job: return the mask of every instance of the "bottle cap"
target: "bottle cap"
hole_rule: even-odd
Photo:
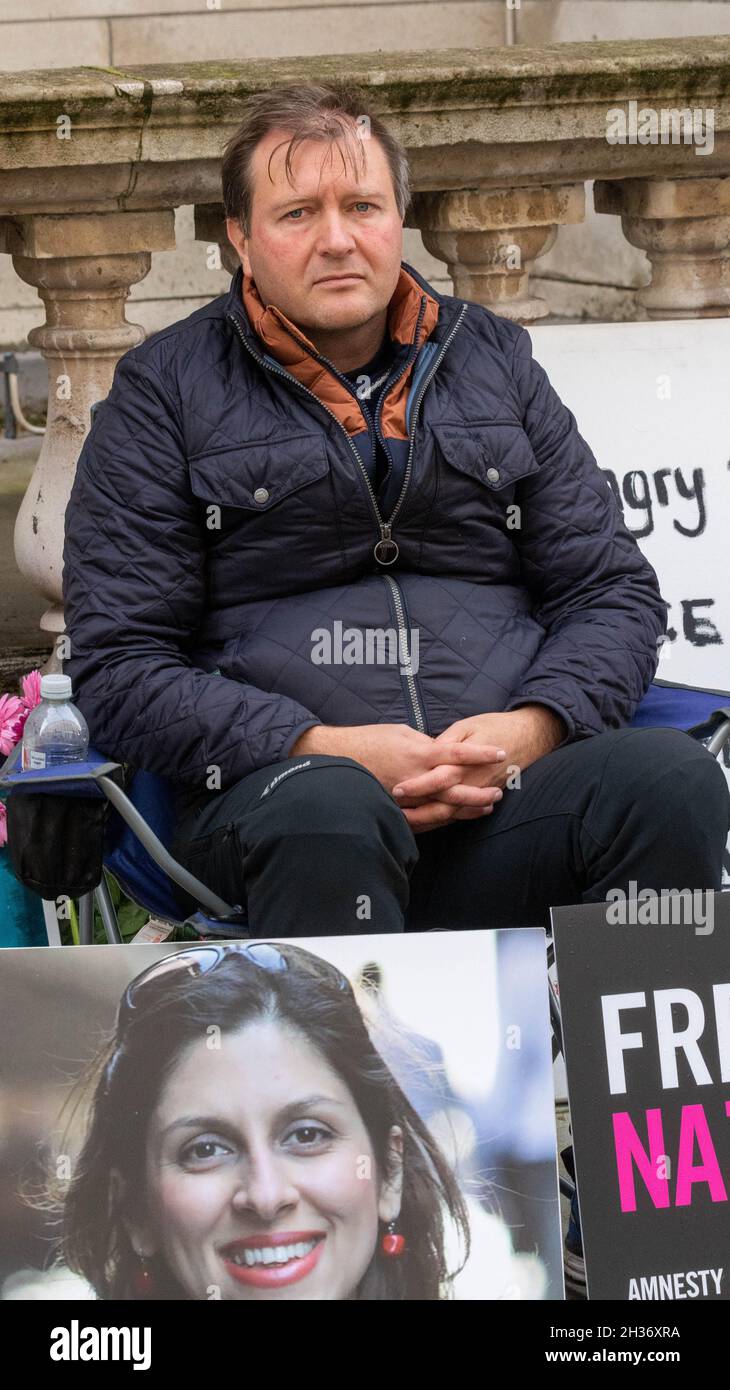
[[[62,674],[48,674],[41,677],[40,688],[41,698],[61,698],[70,699],[72,694],[72,684],[70,676]]]

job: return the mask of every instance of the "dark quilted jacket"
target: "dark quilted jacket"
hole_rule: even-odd
[[[435,736],[458,718],[539,701],[562,714],[572,739],[626,724],[654,674],[666,613],[654,572],[625,527],[610,490],[575,422],[532,357],[527,331],[475,304],[438,294],[408,265],[405,269],[439,302],[437,325],[418,354],[408,392],[407,440],[396,442],[393,473],[376,499],[346,430],[326,407],[267,353],[244,311],[239,270],[228,293],[124,355],[82,451],[66,516],[64,595],[71,656],[65,666],[97,747],[112,758],[165,775],[181,788],[204,790],[211,769],[219,769],[221,787],[288,755],[299,734],[313,724],[406,722]],[[382,566],[373,555],[390,522],[399,553],[394,565]],[[375,630],[367,661],[346,630]],[[418,647],[393,644],[398,632],[417,632]]]

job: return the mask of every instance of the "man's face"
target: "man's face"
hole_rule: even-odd
[[[334,333],[355,329],[382,315],[396,287],[402,255],[402,221],[397,208],[389,164],[381,145],[375,138],[355,139],[365,158],[354,169],[337,142],[306,141],[297,147],[292,158],[292,183],[287,178],[284,166],[290,132],[280,129],[271,131],[257,146],[253,162],[253,205],[250,237],[244,238],[237,222],[230,218],[227,223],[229,237],[254,280],[263,303],[272,303],[311,336],[315,332]]]

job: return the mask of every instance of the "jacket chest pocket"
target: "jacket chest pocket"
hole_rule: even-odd
[[[462,481],[460,492],[488,502],[492,500],[500,509],[511,501],[516,483],[538,471],[539,465],[526,434],[515,422],[479,421],[468,424],[431,424],[440,458],[447,466],[450,476],[442,481],[441,495],[449,499],[449,485],[455,486],[459,474]],[[472,481],[472,487],[468,488],[468,480]]]
[[[305,492],[329,473],[329,465],[323,435],[309,432],[283,435],[224,449],[188,460],[191,491],[205,504],[252,515],[275,515],[280,519],[288,512],[301,514],[314,506],[314,497]]]

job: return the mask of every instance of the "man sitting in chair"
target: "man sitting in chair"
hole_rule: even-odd
[[[358,90],[304,83],[251,96],[221,165],[228,235],[241,261],[228,292],[124,355],[82,451],[66,519],[64,590],[71,657],[66,666],[96,747],[110,757],[171,779],[177,795],[177,853],[187,867],[230,902],[244,905],[253,933],[299,935],[548,924],[549,905],[604,900],[609,889],[718,888],[730,801],[722,771],[705,749],[681,731],[627,728],[655,672],[666,616],[655,574],[630,534],[594,457],[532,354],[528,332],[482,306],[436,292],[401,256],[409,177],[404,150]]]

